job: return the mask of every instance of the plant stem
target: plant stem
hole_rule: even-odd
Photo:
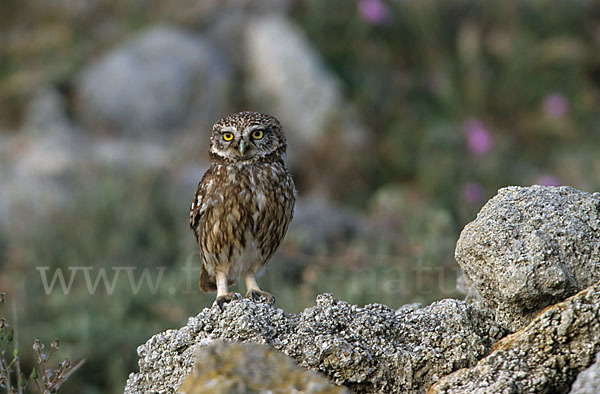
[[[15,348],[19,349],[18,325],[16,305],[13,301],[12,305],[13,313],[14,336]],[[22,373],[20,363],[20,361],[17,356],[16,366],[17,378],[17,386],[18,394],[23,394],[23,387],[20,386],[19,382],[21,378]]]
[[[6,377],[7,391],[7,393],[11,394],[11,385],[10,372],[6,366],[6,365],[5,361],[3,357],[0,357],[0,366],[4,372]]]
[[[57,383],[56,389],[59,389],[62,383],[63,383],[74,373],[86,362],[86,359],[82,359],[66,373],[64,375],[62,381]]]
[[[33,380],[37,387],[40,393],[42,392],[42,389],[37,379],[38,378],[34,379]],[[36,368],[35,366],[34,368]]]

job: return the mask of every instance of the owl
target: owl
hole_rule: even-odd
[[[227,290],[240,278],[244,278],[247,297],[272,304],[276,301],[271,294],[260,289],[255,278],[263,269],[282,241],[293,216],[296,194],[294,183],[284,163],[287,144],[281,125],[275,117],[257,112],[241,112],[224,117],[213,126],[209,151],[211,164],[200,180],[189,214],[191,228],[199,245],[202,262],[200,277],[200,288],[206,292],[217,291],[216,303],[222,310],[224,304],[239,296]]]

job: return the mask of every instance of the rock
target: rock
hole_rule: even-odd
[[[336,155],[351,147],[360,145],[366,138],[366,130],[353,109],[343,100],[339,81],[325,67],[323,61],[296,25],[280,15],[268,15],[261,18],[255,18],[249,21],[245,34],[245,62],[243,71],[246,76],[246,90],[250,98],[262,108],[278,117],[286,129],[286,135],[294,149],[288,149],[291,164],[295,165],[307,148],[321,143],[324,133],[336,132]]]
[[[88,159],[96,166],[103,168],[114,168],[122,171],[143,170],[149,170],[154,171],[170,169],[176,166],[177,148],[176,144],[170,145],[162,144],[156,141],[150,140],[131,141],[126,139],[97,139],[91,141],[90,150]]]
[[[155,335],[138,349],[140,372],[130,374],[125,393],[152,392],[174,393],[193,368],[195,351],[203,357],[192,380],[197,387],[206,375],[230,385],[229,372],[220,372],[222,361],[241,358],[209,346],[220,341],[263,344],[289,356],[301,367],[321,373],[334,383],[357,393],[388,393],[423,392],[429,388],[431,393],[541,392],[567,392],[579,374],[580,383],[573,384],[573,390],[588,392],[595,390],[598,361],[588,370],[600,348],[600,280],[589,282],[598,276],[600,194],[589,194],[566,187],[536,187],[527,188],[507,187],[485,205],[475,221],[467,226],[461,235],[456,255],[466,275],[461,283],[470,301],[443,300],[424,307],[413,304],[394,310],[378,303],[360,307],[337,300],[327,294],[318,296],[316,305],[298,314],[287,314],[280,309],[246,299],[231,301],[222,312],[215,304],[189,319],[187,326]],[[536,310],[589,284],[588,288],[531,316]],[[272,368],[255,372],[261,381],[269,381]],[[226,371],[235,371],[251,363],[243,361],[238,366],[226,364]],[[523,324],[524,328],[500,340],[508,331]],[[251,350],[247,356],[263,357],[259,351]],[[527,278],[526,285],[517,283],[519,278]]]
[[[71,196],[67,179],[87,156],[82,152],[86,147],[85,141],[67,118],[64,97],[52,86],[45,86],[38,89],[25,109],[23,126],[21,130],[13,135],[0,139],[0,184],[4,186],[0,187],[0,231],[5,226],[13,232],[33,225],[37,226],[46,213],[67,203]]]
[[[196,349],[219,340],[267,344],[291,357],[302,367],[322,373],[337,385],[347,386],[351,391],[364,393],[422,391],[438,379],[456,369],[474,365],[505,332],[466,302],[454,300],[443,300],[424,308],[395,311],[383,305],[375,304],[360,307],[336,300],[330,294],[318,296],[316,305],[299,314],[286,314],[280,309],[246,299],[235,300],[228,304],[222,313],[216,304],[190,319],[187,325],[178,330],[171,330],[155,335],[144,345],[138,347],[140,373],[131,373],[124,393],[155,392],[173,393],[192,369]]]
[[[235,20],[239,23],[237,27],[232,24],[230,26],[231,31],[236,33],[228,38],[226,42],[219,42],[219,45],[223,45],[225,51],[230,51],[230,46],[239,49],[237,45],[240,41],[242,37],[241,32],[245,25],[247,19],[255,15],[263,15],[266,13],[288,13],[292,4],[292,0],[264,0],[260,1],[250,0],[204,0],[200,2],[196,0],[182,0],[175,3],[167,3],[160,7],[165,11],[163,15],[169,15],[169,19],[176,21],[178,25],[195,26],[208,26],[208,30],[214,31],[219,24],[225,19],[232,15],[235,15]],[[245,16],[246,20],[237,17]]]
[[[174,167],[176,147],[155,141],[102,138],[85,134],[69,121],[64,111],[63,97],[53,88],[42,88],[34,97],[27,109],[23,128],[13,136],[0,138],[0,190],[0,231],[4,226],[14,233],[19,229],[27,230],[29,226],[39,226],[50,212],[65,209],[71,209],[70,205],[81,186],[92,174],[102,173],[109,169],[113,169],[120,174],[139,172],[148,169],[155,171]]]
[[[396,310],[396,314],[411,312],[413,312],[424,307],[421,303],[410,303],[408,304],[402,305],[401,307]]]
[[[580,372],[572,386],[569,394],[584,394],[595,393],[600,392],[600,353],[597,353],[595,358],[596,362],[586,369]]]
[[[163,172],[173,167],[175,151],[155,142],[137,141],[118,141],[110,139],[98,139],[63,131],[55,133],[50,128],[44,132],[40,129],[26,130],[19,135],[0,140],[0,184],[4,186],[0,188],[0,231],[7,227],[12,233],[20,229],[28,234],[28,227],[42,225],[51,212],[72,209],[73,199],[78,197],[84,184],[90,181],[90,174],[108,174],[110,168],[113,174],[124,176],[138,176],[146,171]]]
[[[193,373],[185,379],[179,390],[183,394],[235,394],[258,393],[310,393],[318,394],[350,393],[347,389],[335,386],[324,377],[300,367],[289,357],[266,346],[257,344],[240,344],[226,343],[218,341],[208,346],[198,348],[195,355],[196,359]]]
[[[600,280],[600,193],[589,194],[569,187],[532,187],[505,187],[481,209],[476,219],[464,228],[457,243],[455,256],[463,271],[473,283],[500,324],[513,331],[521,329],[546,306],[554,304]]]
[[[462,272],[457,278],[457,290],[465,296],[464,300],[468,302],[474,306],[481,311],[488,313],[491,313],[485,300],[474,285],[471,279],[470,279]]]
[[[22,128],[28,133],[40,136],[50,133],[55,134],[63,134],[72,132],[72,126],[66,114],[66,106],[65,99],[61,93],[55,88],[50,86],[40,88],[34,95],[26,109]]]
[[[547,308],[541,313],[525,328],[503,339],[495,345],[491,353],[480,361],[474,367],[461,369],[443,378],[430,389],[429,393],[524,393],[528,392],[545,393],[554,393],[567,392],[579,372],[591,364],[594,356],[600,349],[600,282],[562,302]]]
[[[209,26],[206,33],[222,48],[228,59],[232,61],[238,68],[242,68],[244,64],[244,44],[246,31],[248,24],[253,22],[257,17],[263,17],[266,15],[277,15],[284,16],[289,14],[292,4],[291,0],[267,0],[263,1],[247,0],[210,0],[201,2],[202,4],[208,4],[212,3],[211,13],[207,13]]]
[[[180,128],[192,123],[195,128],[209,130],[213,122],[227,112],[228,93],[232,78],[231,68],[211,42],[205,38],[171,27],[154,27],[112,51],[83,71],[78,79],[76,89],[78,99],[77,113],[83,124],[92,130],[107,129],[121,133],[137,135]]]

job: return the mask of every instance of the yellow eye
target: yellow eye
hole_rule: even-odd
[[[223,134],[223,138],[225,141],[229,141],[233,140],[233,134],[229,132],[227,132]]]
[[[264,135],[264,134],[262,130],[254,130],[251,135],[253,139],[258,140],[262,139]]]

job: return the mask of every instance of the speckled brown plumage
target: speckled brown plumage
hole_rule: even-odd
[[[217,303],[222,307],[224,303],[235,297],[226,288],[242,276],[245,280],[247,289],[246,295],[257,300],[263,298],[272,303],[275,299],[268,293],[260,290],[254,278],[255,274],[261,270],[279,246],[292,219],[295,200],[295,187],[283,161],[286,150],[286,141],[280,123],[272,116],[254,112],[241,112],[223,118],[213,126],[210,149],[211,165],[201,179],[190,210],[190,224],[200,248],[203,262],[199,287],[205,291],[217,291]]]

